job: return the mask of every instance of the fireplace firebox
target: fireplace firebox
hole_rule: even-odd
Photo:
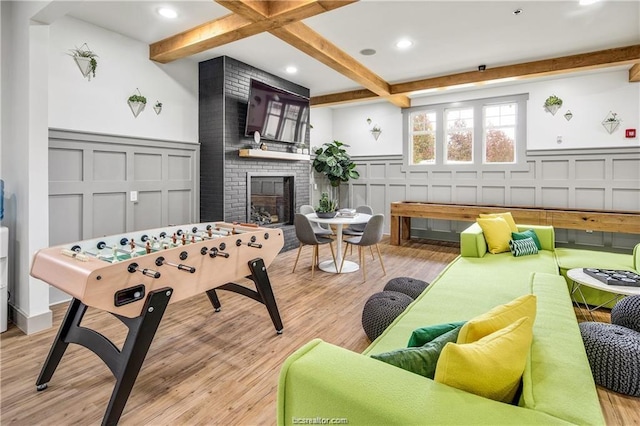
[[[294,192],[295,176],[278,174],[276,175],[251,173],[247,173],[247,221],[250,223],[255,223],[261,226],[278,226],[282,225],[293,224],[293,219],[295,207]]]

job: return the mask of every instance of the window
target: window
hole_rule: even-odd
[[[412,157],[412,164],[426,164],[435,162],[435,153],[436,113],[432,111],[421,111],[411,115],[410,119],[412,130]]]
[[[404,122],[404,136],[405,162],[408,166],[425,167],[430,169],[467,168],[502,168],[512,165],[525,164],[526,138],[526,102],[529,94],[517,95],[414,107],[403,110]]]
[[[469,163],[473,162],[473,108],[466,108],[462,109],[449,109],[445,110],[446,129],[446,163]]]
[[[506,103],[487,106],[484,107],[484,142],[483,147],[484,154],[483,158],[485,163],[515,163],[517,113],[517,103]]]

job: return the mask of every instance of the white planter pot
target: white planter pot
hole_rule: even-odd
[[[74,60],[82,74],[82,75],[90,81],[91,77],[91,58],[83,57],[74,57]]]
[[[140,112],[144,110],[146,104],[141,102],[134,102],[128,101],[128,103],[133,114],[136,119]]]
[[[545,109],[553,115],[555,115],[561,106],[562,105],[553,104],[555,105],[545,105]]]

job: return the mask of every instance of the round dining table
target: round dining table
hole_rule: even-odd
[[[327,224],[335,226],[336,232],[336,252],[336,265],[334,265],[333,260],[328,260],[320,263],[318,268],[326,272],[337,273],[355,272],[359,270],[359,266],[357,263],[345,260],[341,272],[339,270],[343,255],[342,250],[342,243],[343,227],[346,225],[367,223],[371,217],[371,215],[357,212],[355,216],[343,216],[339,214],[332,218],[320,218],[314,213],[310,213],[305,216],[311,221],[323,224]]]

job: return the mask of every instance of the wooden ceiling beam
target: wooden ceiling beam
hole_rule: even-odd
[[[314,0],[292,1],[217,0],[220,4],[230,9],[234,13],[204,24],[154,43],[150,45],[150,59],[162,63],[166,63],[189,56],[276,28],[299,20],[305,19],[352,3],[356,0],[346,0],[324,1]]]
[[[296,22],[285,26],[271,30],[270,33],[356,82],[378,95],[386,98],[395,105],[402,107],[410,107],[410,99],[403,95],[394,97],[390,85],[379,76],[371,71],[331,42],[301,22]]]
[[[479,83],[511,78],[522,79],[562,74],[585,70],[602,68],[635,63],[640,59],[640,45],[633,45],[624,47],[609,49],[581,54],[536,61],[493,68],[488,68],[482,72],[476,70],[467,72],[423,79],[390,85],[392,95],[407,95],[413,92],[431,89],[437,89],[464,84]],[[376,94],[368,94],[359,90],[324,95],[310,98],[312,105],[316,106],[373,99]],[[629,81],[640,79],[640,65],[636,64],[630,69]],[[637,69],[632,73],[633,68]]]
[[[629,82],[640,82],[640,63],[637,63],[631,67],[629,71]]]

